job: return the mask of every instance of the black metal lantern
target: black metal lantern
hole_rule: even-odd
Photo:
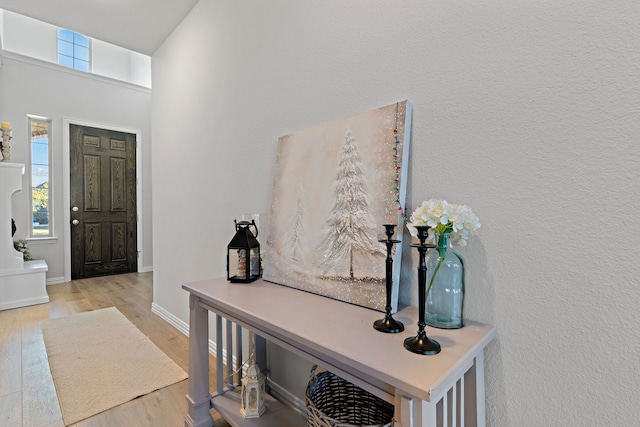
[[[260,277],[260,269],[261,265],[260,254],[260,245],[256,238],[258,234],[258,230],[254,219],[250,222],[246,221],[238,221],[234,220],[236,230],[236,234],[228,245],[227,264],[227,279],[235,283],[249,283],[254,281]],[[255,232],[255,236],[249,228],[253,226]]]

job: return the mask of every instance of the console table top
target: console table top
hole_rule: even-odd
[[[418,311],[416,307],[403,307],[393,317],[405,324],[405,331],[397,334],[387,334],[376,331],[372,326],[374,321],[384,317],[383,313],[288,287],[259,280],[249,284],[231,283],[223,277],[184,284],[182,287],[215,312],[268,337],[274,338],[288,344],[318,360],[368,382],[373,378],[383,384],[382,388],[393,394],[396,389],[427,401],[438,396],[450,387],[450,381],[465,372],[472,364],[473,360],[496,335],[495,327],[468,320],[463,328],[455,330],[445,330],[426,327],[427,335],[441,344],[442,350],[439,354],[431,356],[417,355],[403,348],[404,339],[416,335]]]

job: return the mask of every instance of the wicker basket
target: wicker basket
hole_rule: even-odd
[[[316,373],[314,368],[306,392],[306,404],[308,411],[308,427],[362,427],[366,426],[377,427],[388,427],[393,425],[394,406],[332,373],[327,371]]]

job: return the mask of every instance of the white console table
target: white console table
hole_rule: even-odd
[[[224,277],[182,285],[190,294],[189,375],[187,399],[189,407],[184,426],[210,427],[214,424],[209,411],[213,407],[233,426],[306,426],[305,420],[289,411],[273,399],[268,399],[266,413],[258,419],[243,419],[239,412],[239,395],[231,374],[235,368],[231,362],[233,353],[238,365],[242,363],[241,345],[236,345],[235,354],[232,343],[241,344],[242,327],[327,369],[395,405],[395,426],[407,427],[466,426],[485,426],[485,412],[483,350],[497,333],[492,326],[469,321],[459,330],[426,329],[427,335],[441,343],[442,351],[436,356],[417,355],[404,349],[403,340],[417,333],[417,308],[411,307],[403,308],[393,317],[405,324],[405,331],[398,334],[387,334],[376,331],[372,326],[375,320],[384,317],[383,313],[259,280],[250,284],[229,283]],[[217,392],[212,395],[209,389],[208,311],[216,314],[217,370]],[[222,362],[224,345],[229,363],[225,372]]]

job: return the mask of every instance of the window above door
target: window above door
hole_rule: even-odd
[[[90,39],[79,33],[66,29],[58,29],[58,48],[57,52],[58,56],[58,64],[79,70],[89,72],[91,69],[90,53],[91,47]]]

